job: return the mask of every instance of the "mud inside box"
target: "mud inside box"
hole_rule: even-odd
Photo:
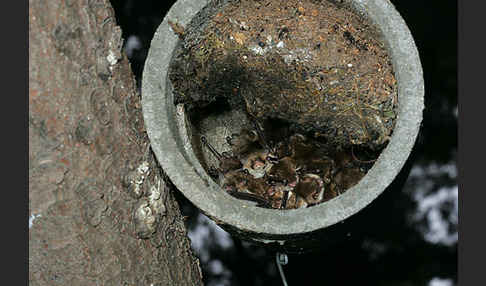
[[[185,106],[194,151],[203,166],[223,190],[240,199],[256,201],[262,207],[281,209],[309,207],[334,198],[359,182],[371,167],[388,142],[395,124],[397,109],[397,86],[391,63],[379,32],[361,16],[339,1],[292,0],[288,1],[274,0],[213,1],[199,13],[185,29],[174,23],[170,23],[172,30],[181,37],[169,67],[169,77],[174,90],[174,104]]]

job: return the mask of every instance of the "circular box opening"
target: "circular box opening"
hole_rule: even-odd
[[[184,106],[174,104],[174,96],[171,83],[168,77],[169,64],[179,39],[169,26],[169,20],[183,26],[188,24],[197,13],[207,5],[208,1],[178,1],[171,9],[154,36],[144,71],[142,86],[142,99],[144,116],[152,147],[163,169],[181,192],[200,209],[219,224],[234,234],[256,242],[270,242],[291,243],[345,219],[370,203],[391,183],[403,165],[409,154],[416,138],[422,117],[423,103],[423,81],[421,67],[417,51],[410,33],[403,20],[388,1],[351,1],[347,2],[360,14],[368,18],[381,32],[392,62],[398,84],[398,100],[397,121],[390,141],[366,176],[342,195],[313,207],[289,210],[275,210],[257,207],[254,202],[237,199],[222,191],[221,187],[210,178],[195,152],[191,131],[188,127]]]

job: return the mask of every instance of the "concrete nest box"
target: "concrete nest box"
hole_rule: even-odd
[[[280,39],[290,32],[300,31],[287,22],[285,27],[276,28],[272,26],[275,35],[262,34],[265,29],[258,28],[258,34],[251,34],[252,23],[225,16],[221,9],[230,5],[236,5],[237,1],[179,0],[172,7],[155,33],[144,68],[142,84],[142,100],[144,119],[153,150],[160,164],[175,186],[196,206],[219,225],[232,234],[253,242],[281,248],[289,252],[318,247],[325,229],[353,215],[371,203],[396,177],[412,150],[422,119],[424,90],[422,70],[418,53],[412,37],[404,21],[388,0],[308,1],[310,6],[296,6],[292,15],[298,21],[316,21],[320,23],[332,23],[321,10],[311,8],[324,3],[350,11],[364,19],[377,30],[393,71],[394,92],[398,103],[393,108],[393,129],[374,162],[359,181],[340,195],[310,207],[291,209],[275,209],[258,207],[254,201],[238,199],[228,194],[208,173],[208,167],[218,163],[201,144],[201,137],[211,142],[218,151],[229,151],[225,138],[233,133],[237,133],[251,124],[241,109],[225,109],[225,111],[194,118],[188,111],[199,103],[189,104],[177,96],[169,74],[174,58],[181,55],[180,48],[190,46],[181,44],[184,37],[192,37],[203,30],[216,14],[222,22],[237,26],[236,30],[218,40],[217,35],[210,41],[219,47],[225,46],[221,39],[233,41],[232,51],[236,50],[241,62],[264,56],[265,51],[274,50],[284,51],[281,63],[277,58],[275,65],[300,63],[297,75],[302,75],[305,84],[312,81],[317,72],[305,68],[306,55],[328,52],[325,48],[336,46],[322,37],[309,50]],[[325,129],[333,121],[316,119],[316,114],[328,108],[327,99],[311,108],[313,113],[305,113],[305,101],[279,109],[283,105],[275,105],[275,109],[255,105],[248,110],[252,117],[269,114],[291,121],[292,117],[286,117],[285,111],[301,107],[305,116],[296,120],[315,133],[334,132],[332,128]],[[342,27],[360,32],[345,21],[339,21],[329,26],[355,46],[354,53],[364,50],[368,51],[366,40],[354,37]],[[232,86],[224,93],[240,94],[246,107],[250,106],[249,101],[264,101],[268,98],[265,92],[260,93],[261,98],[255,98],[254,93],[237,90],[246,84],[239,79],[236,86]],[[333,68],[326,68],[319,80],[329,80],[330,85],[322,88],[322,92],[334,96],[355,95],[346,91],[339,93],[339,86],[330,87],[335,84]],[[354,129],[356,138],[337,130],[335,138],[342,134],[350,138],[350,147],[368,144],[358,129]],[[265,78],[257,72],[250,72],[260,77],[248,77],[240,69],[238,72],[226,71],[222,75],[225,81],[231,82],[233,78],[243,75],[242,80]],[[344,79],[347,75],[338,69],[359,69],[361,65],[343,62],[343,68],[335,67],[335,74]],[[350,126],[340,125],[333,129],[343,129],[358,125],[349,120]],[[373,142],[382,143],[383,136],[376,136]],[[237,48],[248,43],[241,54]],[[365,122],[368,129],[378,126]],[[368,90],[370,96],[380,89]],[[188,98],[205,97],[183,94]],[[316,90],[314,97],[323,98]],[[200,102],[209,102],[212,98],[205,98]],[[205,90],[203,85],[194,90]],[[200,45],[208,53],[206,45]],[[203,63],[212,63],[205,58]],[[380,109],[379,114],[387,114]],[[254,88],[258,85],[245,85]],[[178,81],[184,85],[186,80]],[[298,3],[307,1],[289,1]],[[272,90],[278,90],[280,84]]]

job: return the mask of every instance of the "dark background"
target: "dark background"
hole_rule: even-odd
[[[419,51],[424,72],[425,88],[425,108],[422,128],[413,151],[405,166],[392,185],[369,206],[349,219],[353,227],[349,229],[348,238],[330,248],[310,254],[289,255],[289,265],[283,266],[289,285],[417,285],[444,286],[457,285],[458,197],[456,159],[457,145],[457,1],[403,1],[391,1],[409,26]],[[275,263],[275,253],[246,243],[231,237],[198,212],[186,199],[179,195],[179,201],[188,220],[189,233],[195,252],[200,257],[205,285],[282,285]],[[122,29],[126,50],[139,85],[150,42],[155,31],[170,7],[176,1],[158,1],[112,0],[117,20]]]

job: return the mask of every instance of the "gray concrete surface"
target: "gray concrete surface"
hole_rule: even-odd
[[[254,241],[265,242],[291,243],[298,236],[326,228],[351,216],[372,202],[391,183],[402,167],[410,153],[418,133],[422,118],[424,90],[422,69],[417,49],[411,34],[404,21],[388,0],[360,0],[348,1],[358,12],[366,16],[383,31],[385,44],[391,56],[396,78],[398,82],[399,108],[398,119],[390,142],[366,176],[355,186],[336,198],[311,208],[292,210],[274,210],[255,207],[252,202],[238,200],[223,192],[217,184],[208,176],[195,155],[191,141],[191,129],[185,118],[183,106],[174,106],[173,101],[172,88],[167,75],[169,63],[178,39],[169,26],[168,19],[185,27],[198,11],[210,1],[180,0],[174,4],[155,33],[145,65],[142,84],[142,101],[145,124],[154,151],[163,169],[181,192],[203,212],[232,233]],[[207,135],[211,137],[211,132],[221,135],[228,131],[221,127],[219,131],[208,131]],[[220,148],[225,148],[221,142]]]

